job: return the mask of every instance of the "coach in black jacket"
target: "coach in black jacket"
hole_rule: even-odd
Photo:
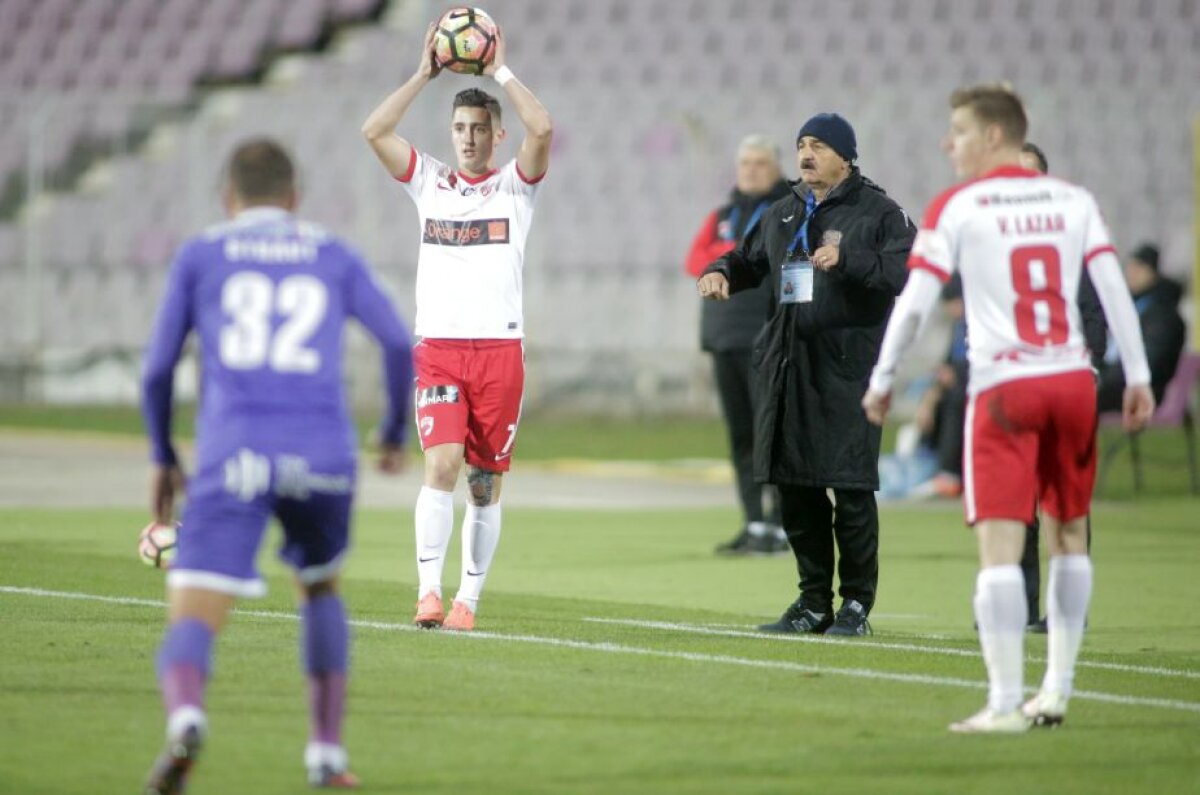
[[[818,114],[803,125],[796,140],[800,180],[789,195],[772,205],[757,228],[732,252],[713,262],[697,284],[702,297],[721,298],[770,280],[775,311],[755,343],[755,377],[761,398],[756,414],[756,477],[780,487],[783,524],[797,559],[801,595],[767,631],[861,635],[870,632],[866,618],[874,602],[878,573],[878,518],[876,498],[881,431],[867,421],[856,401],[863,395],[893,301],[905,283],[907,258],[916,230],[902,209],[853,165],[858,153],[851,126],[837,114]],[[834,538],[840,553],[839,574],[842,608],[833,616]],[[825,489],[833,489],[837,508],[830,504]]]

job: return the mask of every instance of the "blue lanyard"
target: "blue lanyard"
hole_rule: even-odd
[[[749,220],[741,236],[743,237],[747,236],[755,226],[770,202],[768,201],[762,201],[756,208]],[[737,239],[738,221],[740,217],[740,208],[734,207],[728,219],[729,223],[729,234],[726,240],[733,240]]]
[[[786,255],[788,259],[793,258],[798,245],[803,237],[804,252],[811,253],[808,238],[808,231],[809,223],[814,213],[817,204],[814,196],[811,192],[806,196],[805,203],[805,218],[793,238],[787,250]]]

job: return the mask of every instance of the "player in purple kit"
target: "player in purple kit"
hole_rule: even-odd
[[[301,653],[309,681],[311,732],[304,759],[312,786],[343,789],[357,786],[340,738],[345,703],[349,636],[337,575],[347,546],[355,472],[355,443],[342,383],[343,328],[348,317],[360,321],[382,346],[388,406],[380,432],[382,470],[396,473],[404,466],[403,446],[412,376],[410,336],[364,262],[340,240],[291,214],[297,203],[294,168],[288,154],[272,140],[259,139],[240,144],[229,161],[223,199],[231,220],[187,241],[176,254],[146,356],[143,379],[143,412],[153,452],[152,504],[158,522],[171,522],[175,491],[184,479],[170,438],[173,373],[186,337],[194,331],[199,339],[203,374],[196,444],[196,471],[188,486],[176,558],[167,577],[170,624],[158,654],[158,675],[167,715],[167,747],[150,772],[146,793],[180,793],[206,734],[204,696],[213,643],[237,597],[260,597],[266,590],[254,563],[267,521],[274,514],[284,529],[280,557],[294,568],[301,602]]]

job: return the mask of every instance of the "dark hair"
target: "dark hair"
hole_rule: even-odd
[[[453,102],[452,110],[462,107],[481,108],[487,110],[493,120],[493,125],[499,128],[501,120],[501,106],[497,99],[483,90],[476,88],[470,88],[457,93]]]
[[[1138,248],[1133,251],[1131,258],[1137,260],[1156,272],[1158,271],[1160,254],[1159,250],[1155,245],[1148,243],[1142,243]]]
[[[967,106],[984,125],[997,124],[1007,141],[1014,144],[1020,144],[1024,142],[1028,127],[1027,118],[1021,99],[1008,85],[997,83],[958,88],[951,94],[950,107],[954,109]]]
[[[295,189],[295,171],[291,157],[281,144],[272,139],[263,137],[245,141],[237,146],[230,157],[227,169],[227,175],[230,187],[242,199],[248,201],[259,201],[285,198]]]
[[[1031,154],[1036,158],[1038,165],[1038,170],[1044,174],[1048,173],[1048,161],[1044,152],[1036,144],[1027,141],[1023,144],[1021,152]]]

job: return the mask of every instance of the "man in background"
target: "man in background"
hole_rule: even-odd
[[[1167,385],[1174,375],[1185,343],[1186,327],[1178,308],[1182,292],[1180,284],[1159,275],[1159,250],[1154,246],[1144,242],[1123,263],[1124,278],[1134,299],[1151,372],[1151,388],[1157,402],[1161,401]],[[1112,346],[1105,354],[1099,373],[1099,411],[1104,412],[1119,411],[1125,386],[1124,373],[1116,348]]]
[[[751,360],[753,343],[772,311],[771,284],[766,280],[757,287],[736,294],[727,302],[703,301],[701,313],[701,348],[712,356],[714,378],[726,427],[743,518],[742,526],[734,538],[717,546],[717,554],[773,554],[789,548],[780,523],[778,496],[771,487],[754,480],[754,399]],[[684,269],[694,278],[699,278],[709,264],[735,248],[759,224],[768,206],[789,193],[789,185],[781,176],[779,148],[764,135],[746,135],[737,149],[736,180],[728,202],[708,215],[692,243]],[[764,510],[764,499],[770,500],[770,510]]]
[[[169,625],[158,654],[158,678],[167,715],[167,746],[149,774],[145,793],[181,793],[208,731],[205,697],[215,642],[237,597],[263,596],[267,588],[256,568],[257,553],[269,518],[279,519],[285,537],[279,556],[293,568],[301,604],[302,660],[308,679],[311,728],[304,759],[311,786],[338,789],[357,787],[341,737],[347,690],[350,632],[337,578],[347,550],[356,471],[354,435],[343,387],[343,329],[348,318],[357,319],[382,346],[388,404],[379,435],[382,445],[381,470],[398,473],[402,465],[412,368],[409,335],[364,262],[338,238],[291,215],[298,201],[294,168],[289,155],[274,141],[259,138],[240,145],[229,160],[223,199],[231,220],[187,241],[175,256],[144,364],[142,406],[153,455],[152,504],[156,522],[172,523],[175,492],[183,477],[171,436],[173,374],[186,338],[194,331],[199,339],[204,377],[197,429],[195,475],[189,484],[176,557],[167,576]]]
[[[1103,309],[1088,271],[1085,267],[1081,275],[1076,301],[1081,316],[1083,336],[1088,348],[1093,369],[1099,371],[1108,342],[1107,328]],[[1041,578],[1039,544],[1040,536],[1040,522],[1036,516],[1027,527],[1025,547],[1021,561],[1021,567],[1024,575],[1028,609],[1027,629],[1032,633],[1043,634],[1047,633],[1047,620],[1040,610],[1040,592]],[[1048,174],[1048,159],[1042,149],[1033,142],[1027,141],[1021,147],[1020,164],[1026,168],[1044,174]],[[1088,545],[1090,550],[1091,522],[1089,513],[1087,524]]]

